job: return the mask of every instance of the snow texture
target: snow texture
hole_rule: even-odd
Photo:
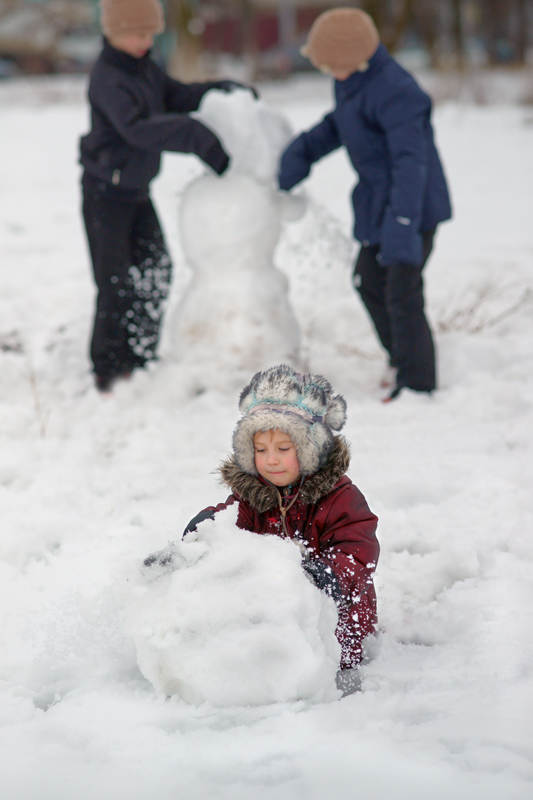
[[[228,388],[228,380],[236,388],[254,372],[279,362],[298,366],[300,346],[299,328],[289,303],[287,277],[274,266],[274,255],[284,220],[293,221],[301,216],[305,208],[302,196],[289,196],[275,190],[274,183],[280,153],[292,134],[285,116],[270,109],[248,91],[238,90],[231,93],[211,91],[205,96],[197,116],[218,134],[232,159],[228,173],[220,178],[209,172],[193,181],[182,195],[180,225],[182,246],[187,261],[194,270],[193,279],[176,311],[173,327],[174,352],[200,390],[209,387]]]
[[[128,609],[128,628],[136,644],[138,661],[142,673],[164,695],[178,694],[186,702],[198,704],[206,701],[215,706],[247,706],[309,699],[318,702],[336,699],[335,677],[340,659],[340,648],[335,636],[337,616],[334,602],[312,584],[301,567],[301,552],[293,542],[270,536],[261,536],[235,528],[237,506],[233,506],[201,524],[172,550],[179,568],[148,583],[136,585]]]
[[[0,89],[0,239],[0,795],[3,800],[147,800],[289,800],[362,797],[366,800],[530,800],[533,782],[533,396],[532,235],[533,114],[530,107],[451,104],[438,107],[433,121],[453,195],[455,219],[441,227],[425,276],[428,313],[437,337],[440,389],[432,399],[404,392],[396,403],[381,405],[378,383],[386,362],[351,283],[350,192],[355,176],[341,151],[319,162],[305,187],[311,199],[304,218],[283,229],[274,257],[277,268],[290,277],[290,301],[300,326],[303,358],[308,369],[324,374],[349,403],[345,432],[353,447],[350,474],[380,518],[378,530],[382,551],[376,575],[380,632],[367,646],[362,691],[339,701],[315,703],[305,700],[245,706],[196,705],[161,696],[139,671],[135,646],[122,615],[123,594],[142,557],[179,538],[187,521],[203,507],[226,499],[213,470],[229,450],[239,396],[230,385],[196,394],[188,367],[175,362],[170,326],[165,326],[161,360],[102,398],[93,388],[87,353],[94,290],[80,216],[76,139],[89,127],[84,79],[5,81]],[[190,156],[168,154],[153,189],[175,266],[170,308],[178,306],[192,274],[182,251],[176,223],[176,201],[204,168]],[[287,116],[296,132],[310,126],[331,108],[331,82],[317,75],[261,87],[264,102]]]

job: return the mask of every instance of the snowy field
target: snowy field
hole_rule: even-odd
[[[441,227],[427,274],[428,309],[439,349],[440,390],[432,399],[405,393],[393,404],[381,405],[377,385],[385,361],[349,280],[353,253],[348,196],[353,177],[341,152],[318,164],[307,187],[312,200],[305,217],[284,230],[275,259],[290,281],[292,304],[301,329],[305,366],[324,373],[348,401],[347,435],[354,451],[350,473],[378,517],[382,554],[376,578],[381,631],[369,647],[362,692],[341,700],[218,707],[163,698],[141,674],[121,606],[127,581],[147,552],[165,546],[203,506],[225,499],[213,470],[227,452],[235,422],[238,386],[192,394],[190,378],[172,358],[171,316],[190,278],[177,237],[178,208],[184,188],[203,169],[190,157],[167,155],[153,190],[175,263],[173,290],[158,364],[102,398],[93,389],[86,351],[94,296],[80,214],[76,142],[89,123],[80,80],[0,84],[0,512],[0,795],[3,800],[176,800],[322,800],[326,797],[375,800],[529,800],[533,791],[533,492],[533,110],[527,107],[444,104],[435,113],[437,140],[451,185],[456,219]],[[327,81],[307,78],[264,87],[263,98],[287,115],[296,131],[308,126],[330,107]]]

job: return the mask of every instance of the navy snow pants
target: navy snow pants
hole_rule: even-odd
[[[98,291],[90,352],[96,375],[113,376],[130,372],[155,357],[164,302],[168,294],[171,275],[171,265],[161,228],[151,200],[147,197],[139,199],[120,192],[86,173],[83,179],[83,213],[95,279]]]
[[[397,387],[429,392],[436,388],[435,352],[432,335],[424,311],[424,304],[422,271],[432,250],[435,229],[422,233],[423,245],[423,260],[419,267],[404,264],[382,267],[377,259],[379,246],[361,246],[354,270],[354,284],[370,316],[382,345],[389,354],[390,364],[397,369]]]

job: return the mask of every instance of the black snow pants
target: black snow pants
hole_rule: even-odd
[[[432,335],[424,311],[424,304],[422,271],[432,250],[435,229],[422,233],[423,247],[423,258],[421,266],[397,265],[382,267],[377,259],[379,246],[361,246],[354,270],[354,284],[371,318],[383,347],[388,352],[391,366],[397,368],[397,388],[408,388],[418,391],[433,391],[436,387],[435,353]]]
[[[96,375],[113,376],[130,372],[155,357],[164,302],[168,294],[171,276],[171,265],[158,218],[149,197],[136,198],[84,173],[83,182],[83,212],[96,285],[98,290],[90,353]]]

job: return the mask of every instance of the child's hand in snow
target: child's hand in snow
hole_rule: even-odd
[[[304,570],[313,582],[320,590],[325,592],[328,596],[332,597],[336,604],[339,604],[343,599],[342,589],[339,580],[329,565],[322,559],[305,556],[302,560],[302,566]]]
[[[183,558],[174,543],[170,543],[167,547],[157,552],[150,554],[143,562],[141,569],[141,573],[147,580],[154,580],[169,572],[179,568],[183,560]]]

